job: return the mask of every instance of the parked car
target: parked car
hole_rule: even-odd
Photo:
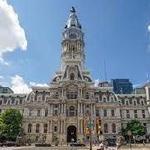
[[[116,146],[116,140],[114,139],[108,139],[107,142],[107,146]]]
[[[86,146],[86,145],[82,143],[78,143],[77,142],[73,143],[70,143],[70,146],[81,147]]]

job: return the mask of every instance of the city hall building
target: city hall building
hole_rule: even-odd
[[[59,70],[56,73],[48,87],[32,87],[32,92],[28,94],[16,94],[9,90],[4,92],[0,92],[0,111],[2,112],[9,108],[18,108],[23,115],[23,127],[26,138],[31,140],[32,142],[36,142],[43,140],[47,143],[53,143],[57,141],[64,143],[68,143],[72,141],[89,141],[90,132],[89,128],[91,128],[93,141],[98,140],[102,134],[106,138],[116,138],[121,133],[121,129],[126,126],[129,121],[135,119],[139,120],[145,128],[147,134],[150,134],[150,117],[149,113],[150,103],[150,84],[148,83],[136,91],[132,94],[115,94],[111,85],[107,82],[100,83],[98,86],[95,86],[89,71],[85,68],[85,57],[86,59],[85,51],[84,34],[82,30],[82,27],[79,21],[74,8],[72,7],[70,14],[63,32],[62,34],[61,66]]]

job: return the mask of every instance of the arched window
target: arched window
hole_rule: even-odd
[[[7,100],[4,96],[4,104],[7,104]]]
[[[48,116],[48,109],[45,109],[45,117]]]
[[[108,110],[104,109],[104,117],[107,117],[107,111]]]
[[[90,114],[90,110],[88,109],[86,109],[86,115],[89,116]]]
[[[102,99],[103,102],[105,103],[107,99],[106,96],[103,96]]]
[[[106,122],[104,125],[104,132],[107,133],[108,133],[108,124]]]
[[[70,80],[74,80],[75,76],[74,73],[71,73],[70,76]]]
[[[70,99],[77,99],[78,95],[79,94],[75,91],[71,92],[67,92],[67,98]]]
[[[144,102],[145,101],[141,100],[141,105],[144,106]]]
[[[88,99],[89,99],[89,93],[87,91],[86,94],[85,98]]]
[[[36,133],[39,133],[40,129],[40,124],[36,124]]]
[[[7,105],[10,105],[10,100],[8,100],[7,103]]]
[[[14,105],[15,104],[15,100],[14,97],[11,101],[11,104]]]
[[[66,95],[67,99],[77,99],[78,95],[78,89],[77,85],[72,85],[68,86],[68,87],[66,91]]]
[[[122,100],[122,104],[124,105],[125,104],[125,100],[123,98]]]
[[[112,133],[116,133],[116,126],[113,122],[112,127]]]
[[[136,107],[137,103],[136,100],[134,100],[134,104]]]
[[[29,116],[32,116],[32,110],[29,110]]]
[[[19,103],[22,104],[23,100],[21,98]]]
[[[129,101],[127,99],[125,102],[126,105],[129,105]]]
[[[31,133],[32,131],[32,124],[28,124],[28,133]]]
[[[48,133],[47,132],[48,125],[46,124],[44,124],[44,133]]]
[[[0,105],[2,105],[2,100],[0,100]]]
[[[114,101],[114,97],[112,96],[109,97],[109,98],[112,103]]]
[[[55,104],[54,106],[53,115],[56,116],[58,115],[58,104]]]
[[[75,107],[74,106],[70,106],[69,111],[69,116],[75,116]]]
[[[54,132],[57,132],[58,130],[57,126],[54,126]]]
[[[37,116],[40,117],[41,111],[39,110],[37,110]]]

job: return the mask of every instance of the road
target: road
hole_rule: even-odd
[[[70,147],[64,146],[52,147],[54,146],[50,147],[42,147],[44,148],[40,147],[31,146],[27,146],[25,147],[0,147],[0,150],[89,150],[89,149],[88,145],[87,147],[81,147],[83,148],[79,147]],[[150,150],[150,144],[142,145],[144,144],[135,144],[137,145],[132,145],[132,150]],[[127,146],[124,146],[118,149],[119,150],[130,150],[130,149],[129,145],[125,145]],[[115,147],[109,147],[106,149],[105,147],[105,150],[117,150],[117,148]],[[94,146],[93,149],[93,150],[97,150],[98,148],[98,146]]]

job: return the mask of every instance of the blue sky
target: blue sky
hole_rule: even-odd
[[[148,31],[148,27],[150,23],[150,0],[97,0],[93,1],[89,0],[84,1],[78,0],[8,0],[8,4],[12,5],[19,18],[20,23],[25,32],[28,45],[26,51],[21,51],[19,47],[15,51],[7,53],[4,56],[5,61],[10,62],[9,67],[0,63],[0,76],[4,76],[6,78],[17,75],[21,76],[26,82],[49,83],[51,79],[60,66],[60,59],[62,32],[68,17],[71,6],[75,6],[81,25],[82,23],[83,31],[85,34],[86,65],[91,73],[93,79],[97,79],[104,80],[104,61],[106,62],[107,78],[108,80],[114,78],[129,78],[134,84],[138,84],[147,81],[146,75],[150,73],[150,36]]]

